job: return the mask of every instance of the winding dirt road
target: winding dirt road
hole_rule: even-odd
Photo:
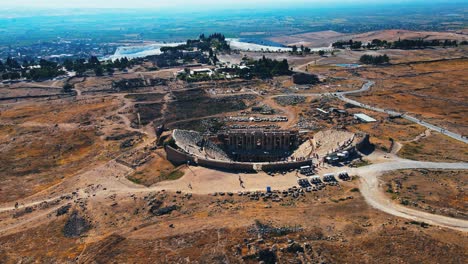
[[[96,184],[106,185],[107,189],[100,189],[95,192],[95,196],[87,197],[92,201],[99,202],[99,200],[113,194],[125,194],[146,193],[164,190],[169,191],[183,191],[198,194],[208,194],[214,191],[212,186],[217,186],[215,191],[231,192],[264,190],[265,186],[270,186],[274,189],[284,189],[296,184],[297,177],[293,173],[280,177],[272,177],[261,175],[242,175],[246,188],[241,188],[238,183],[238,175],[232,174],[220,175],[222,172],[210,173],[200,173],[194,168],[195,172],[189,172],[183,177],[177,180],[163,182],[151,187],[144,187],[128,181],[124,176],[131,171],[126,168],[119,168],[114,165],[111,164],[94,169],[103,174],[108,174],[98,180],[93,178],[94,171],[84,172],[81,178],[82,186],[77,195],[85,198],[85,186],[94,179]],[[392,215],[416,221],[425,222],[432,225],[444,227],[465,232],[468,231],[468,221],[419,211],[397,204],[385,195],[379,176],[385,172],[403,169],[443,169],[468,170],[468,163],[442,163],[414,161],[397,158],[391,161],[357,168],[346,168],[351,174],[360,176],[359,190],[368,204],[377,209]],[[25,199],[29,202],[21,202],[20,208],[31,206],[36,206],[44,202],[52,202],[60,198],[58,196],[35,200]],[[28,224],[37,217],[35,216],[31,219],[27,218],[17,222],[13,225],[4,226],[0,227],[0,233]],[[16,210],[11,204],[0,207],[0,212],[6,212]],[[109,172],[112,168],[119,169],[119,177],[113,177],[118,171]],[[48,213],[57,208],[60,204],[47,210]],[[187,189],[188,183],[193,184],[193,189]],[[343,170],[343,168],[332,168],[336,170]]]
[[[360,191],[368,204],[377,209],[392,215],[412,220],[425,222],[434,225],[441,226],[466,232],[468,229],[468,221],[439,215],[432,214],[413,209],[397,204],[388,198],[381,187],[381,182],[379,176],[385,172],[403,169],[447,169],[468,170],[468,163],[446,163],[426,162],[406,160],[398,160],[400,161],[389,162],[371,165],[351,170],[352,173],[360,176]]]

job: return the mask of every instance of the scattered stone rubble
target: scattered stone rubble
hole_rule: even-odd
[[[275,99],[277,103],[283,106],[301,104],[299,103],[303,103],[306,101],[306,97],[297,95],[288,95],[290,96],[286,96],[276,97]]]
[[[69,218],[66,223],[63,229],[63,234],[64,232],[65,237],[78,237],[90,230],[91,226],[89,222],[76,211],[74,211]]]

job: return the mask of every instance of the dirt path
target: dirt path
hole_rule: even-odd
[[[297,72],[308,73],[310,73],[306,71],[301,69],[304,69],[310,65],[317,65],[317,62],[319,62],[326,58],[323,57],[322,58],[316,59],[314,59],[308,62],[301,65],[295,66],[294,66],[293,70]]]
[[[412,220],[425,222],[434,225],[441,226],[466,232],[468,231],[468,221],[439,215],[432,214],[413,209],[394,203],[390,198],[385,195],[383,188],[381,188],[382,183],[379,178],[384,172],[403,169],[453,169],[468,170],[468,163],[446,163],[424,162],[405,160],[400,161],[377,164],[351,170],[352,173],[359,175],[361,180],[359,188],[367,203],[368,203],[373,207],[392,215]]]
[[[185,176],[175,181],[165,181],[151,187],[144,187],[128,181],[125,176],[132,171],[117,164],[108,164],[84,173],[75,180],[68,182],[69,187],[81,187],[80,196],[84,196],[84,188],[91,183],[100,184],[107,189],[96,190],[93,197],[88,196],[88,199],[101,199],[112,194],[129,194],[153,192],[162,190],[171,191],[180,191],[197,194],[209,194],[217,191],[230,192],[264,190],[268,186],[280,190],[296,185],[297,178],[293,172],[283,176],[272,177],[264,173],[256,174],[235,174],[210,170],[200,167],[192,167],[191,170],[187,170]],[[411,161],[398,158],[391,161],[348,170],[351,174],[360,175],[360,190],[366,201],[374,208],[396,216],[412,220],[425,222],[433,225],[445,227],[462,231],[468,231],[468,221],[423,212],[396,204],[384,194],[379,177],[384,172],[403,169],[451,169],[468,170],[468,163],[442,163]],[[46,198],[22,203],[21,208],[37,205],[45,201],[52,202],[59,197]],[[6,212],[14,210],[14,205],[0,207],[0,212]],[[17,223],[16,227],[32,222],[27,218]],[[238,179],[240,175],[246,188],[240,187]],[[10,230],[11,226],[0,227],[0,232]],[[329,168],[330,172],[336,172],[345,168]],[[99,174],[100,178],[96,179]]]
[[[400,151],[404,144],[418,141],[424,138],[431,136],[431,131],[429,128],[422,133],[418,135],[413,139],[401,142],[397,142],[397,141],[394,142],[391,150],[390,153],[395,154],[396,154]]]
[[[293,127],[297,122],[297,115],[290,109],[288,107],[282,106],[275,101],[273,97],[267,97],[263,102],[271,107],[271,108],[275,109],[279,109],[283,112],[282,114],[286,115],[289,121],[278,124],[276,125],[278,125],[284,129],[284,128]]]
[[[122,106],[115,111],[115,115],[119,116],[124,123],[126,127],[127,130],[134,131],[147,134],[140,129],[134,128],[131,126],[132,122],[131,121],[127,116],[126,114],[127,114],[126,110],[132,107],[133,107],[133,103],[130,99],[126,98],[125,99],[125,94],[118,94],[117,97],[124,102]]]

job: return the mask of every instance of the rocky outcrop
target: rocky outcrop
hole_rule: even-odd
[[[84,217],[80,216],[78,212],[74,211],[69,218],[66,223],[63,230],[65,237],[78,237],[87,232],[91,228],[90,224]]]

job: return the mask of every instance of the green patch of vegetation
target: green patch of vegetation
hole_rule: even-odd
[[[141,179],[136,178],[132,176],[128,176],[127,179],[136,184],[142,184],[141,181]]]
[[[389,63],[390,59],[389,58],[386,54],[382,55],[375,56],[369,55],[362,55],[360,59],[360,62],[364,64],[371,64],[376,65],[381,64],[385,64]]]
[[[287,59],[280,61],[269,59],[264,56],[258,60],[247,59],[243,60],[246,61],[246,65],[251,69],[250,75],[253,76],[264,79],[272,78],[274,76],[284,75],[288,75],[291,73]],[[244,78],[248,78],[250,76],[243,76],[241,71],[240,76]]]
[[[180,170],[175,170],[169,173],[165,172],[161,172],[160,177],[161,179],[166,180],[176,180],[182,177],[184,174],[185,173]]]
[[[359,192],[360,191],[359,188],[353,188],[349,191],[354,192]]]
[[[347,47],[354,49],[362,49],[360,48],[369,49],[383,48],[392,49],[423,49],[429,47],[435,47],[439,46],[446,47],[456,47],[458,44],[456,40],[429,40],[429,41],[422,39],[399,39],[393,42],[385,40],[373,39],[372,42],[365,45],[360,41],[355,41],[351,40],[347,41],[339,41],[332,44],[333,48],[343,49]],[[462,41],[459,45],[466,45],[466,41]]]

